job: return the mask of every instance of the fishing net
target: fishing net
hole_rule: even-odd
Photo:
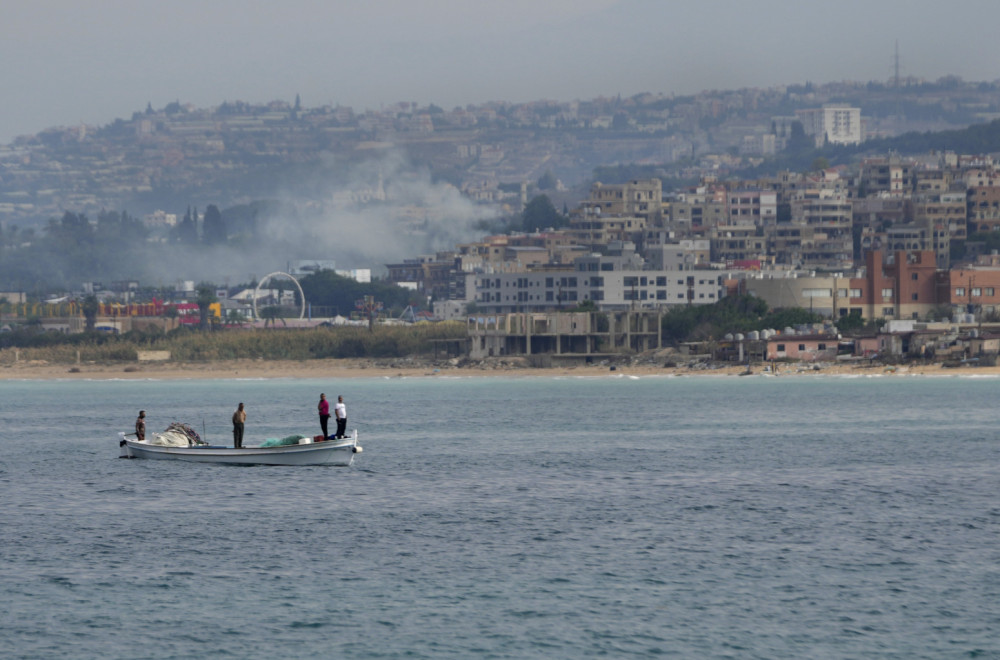
[[[170,424],[164,432],[152,434],[152,438],[150,444],[159,446],[180,447],[185,447],[195,445],[202,445],[206,444],[195,430],[186,424],[175,422]]]
[[[301,439],[305,438],[307,437],[299,434],[295,434],[280,438],[269,438],[262,442],[260,446],[263,447],[272,447],[292,445],[297,445]]]

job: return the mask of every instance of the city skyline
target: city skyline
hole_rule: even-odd
[[[403,100],[450,107],[494,101],[569,100],[653,92],[687,94],[709,89],[729,89],[839,80],[890,80],[895,72],[894,46],[899,43],[901,74],[932,80],[948,74],[988,82],[997,78],[993,64],[1000,48],[988,32],[1000,7],[984,0],[967,0],[956,5],[963,11],[943,12],[936,3],[890,1],[875,3],[845,0],[833,11],[783,0],[762,0],[752,4],[713,0],[693,6],[635,0],[555,0],[537,5],[521,0],[494,5],[464,5],[435,0],[419,2],[383,0],[363,6],[293,0],[280,6],[257,1],[218,0],[207,5],[186,0],[167,5],[108,0],[83,5],[63,0],[33,3],[18,1],[6,6],[0,41],[0,86],[11,100],[0,113],[0,143],[54,126],[103,125],[152,105],[157,108],[177,100],[207,107],[230,101],[293,100],[298,93],[307,107],[331,104],[374,109]]]

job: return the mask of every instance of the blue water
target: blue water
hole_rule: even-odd
[[[781,378],[511,378],[94,382],[0,382],[0,658],[584,658],[999,658],[1000,650],[1000,446],[997,437],[999,378],[865,378],[809,376]],[[138,408],[146,408],[151,431],[185,420],[215,442],[231,441],[229,417],[240,400],[248,407],[247,443],[294,432],[317,433],[316,404],[319,392],[344,396],[365,450],[351,468],[239,467],[119,460],[115,431],[130,429]]]

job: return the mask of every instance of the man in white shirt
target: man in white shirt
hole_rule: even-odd
[[[342,396],[338,396],[338,399],[335,405],[335,412],[337,425],[336,438],[345,438],[347,420],[346,409]]]

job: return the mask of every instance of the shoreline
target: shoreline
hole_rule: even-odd
[[[363,359],[319,359],[302,361],[288,360],[230,360],[196,363],[128,363],[106,364],[86,363],[77,365],[53,364],[42,361],[27,361],[0,366],[0,380],[183,380],[301,378],[322,379],[413,377],[601,377],[617,375],[631,376],[739,376],[745,373],[745,366],[714,366],[710,365],[667,367],[645,364],[540,367],[520,366],[515,359],[485,365],[421,364],[401,359],[402,364],[385,364]],[[1000,376],[1000,367],[968,367],[946,368],[940,364],[914,365],[803,364],[780,363],[776,375],[804,377],[817,375],[862,376]],[[753,375],[764,375],[764,365],[758,365],[752,370]]]

